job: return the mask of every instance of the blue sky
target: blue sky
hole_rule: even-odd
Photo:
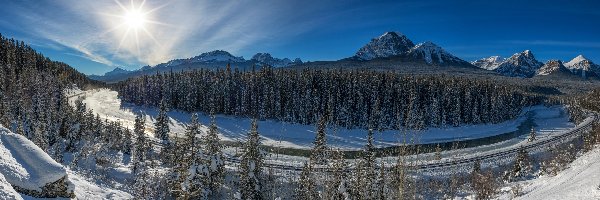
[[[301,58],[305,60],[335,60],[350,56],[371,39],[387,31],[397,31],[403,33],[416,43],[432,41],[459,57],[469,61],[494,55],[506,57],[529,48],[541,62],[550,59],[568,60],[580,54],[600,64],[600,2],[591,0],[506,1],[402,1],[306,0],[298,1],[276,0],[246,1],[146,0],[141,8],[145,15],[144,31],[138,29],[138,40],[122,26],[126,14],[132,4],[131,0],[21,0],[4,2],[0,9],[0,33],[26,42],[52,59],[66,62],[86,74],[101,74],[119,66],[131,70],[148,64],[153,65],[173,59],[191,57],[207,51],[221,49],[249,59],[256,52],[268,52],[277,57]],[[142,0],[133,0],[133,7],[137,9],[142,4]]]

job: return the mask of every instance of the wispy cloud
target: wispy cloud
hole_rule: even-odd
[[[102,1],[80,1],[60,0],[40,3],[41,5],[26,0],[22,2],[13,2],[9,11],[18,18],[12,22],[20,24],[19,28],[33,36],[47,40],[54,48],[63,46],[79,52],[80,56],[92,61],[112,66],[121,65],[157,64],[174,58],[189,57],[202,52],[218,49],[228,50],[234,53],[257,44],[274,38],[280,40],[311,29],[315,24],[299,22],[296,8],[280,1],[199,1],[191,0],[163,1],[144,1],[145,10],[156,9],[148,14],[149,20],[160,23],[148,23],[145,31],[139,30],[137,34],[139,41],[123,27],[117,27],[124,20],[116,16],[124,14],[118,2],[126,6],[130,6],[130,0]],[[134,4],[139,5],[143,1],[135,0]],[[311,8],[302,10],[309,13]]]

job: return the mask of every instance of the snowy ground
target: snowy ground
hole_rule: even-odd
[[[75,185],[74,191],[77,199],[133,199],[133,196],[125,192],[113,189],[109,187],[98,184],[93,180],[89,180],[85,178],[77,173],[69,170],[68,173],[69,180]],[[26,200],[37,200],[48,199],[46,198],[37,198],[21,194],[20,193],[20,197]],[[65,198],[52,198],[55,199],[67,199]]]
[[[4,176],[0,173],[0,200],[15,200],[22,199],[20,195],[20,194],[17,193],[7,181]]]
[[[4,179],[12,185],[15,185],[28,190],[42,191],[42,188],[46,185],[57,181],[67,175],[64,167],[55,161],[41,149],[32,142],[23,136],[13,133],[1,126],[0,127],[0,174],[2,174]]]
[[[404,141],[405,133],[408,140],[414,139],[418,143],[432,143],[481,138],[515,131],[519,125],[528,119],[527,111],[533,112],[537,131],[543,136],[574,127],[572,123],[568,122],[568,116],[564,114],[563,108],[558,106],[552,107],[535,106],[530,108],[525,108],[522,115],[516,119],[497,124],[470,125],[458,127],[438,128],[433,128],[423,131],[402,132],[398,131],[385,131],[374,136],[377,147],[397,145],[400,141]],[[84,103],[97,114],[110,120],[121,121],[126,127],[133,127],[136,114],[144,114],[146,118],[146,124],[149,134],[152,129],[155,117],[158,113],[157,109],[126,104],[122,104],[115,91],[101,89],[101,90],[86,91]],[[259,128],[264,144],[274,146],[303,149],[311,148],[315,135],[315,127],[268,120],[259,122]],[[364,147],[367,131],[359,129],[350,130],[346,129],[329,130],[328,145],[345,149],[358,149]],[[225,140],[236,141],[244,139],[250,127],[251,119],[218,115],[217,124],[221,133],[221,138]],[[171,111],[169,115],[171,122],[171,133],[183,133],[191,115],[185,112]],[[200,122],[206,125],[210,120],[209,116],[199,113]]]
[[[569,168],[561,172],[555,176],[543,176],[532,180],[515,183],[523,185],[523,192],[524,194],[515,199],[540,200],[564,200],[568,199],[587,200],[596,200],[600,199],[600,145],[593,150],[576,159],[574,162],[569,165]],[[498,198],[500,199],[511,199],[512,195],[507,192]],[[509,188],[504,188],[503,190],[509,190]]]

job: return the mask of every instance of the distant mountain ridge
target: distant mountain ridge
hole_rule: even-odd
[[[114,82],[124,80],[130,77],[153,74],[163,72],[173,71],[176,72],[198,69],[216,69],[225,68],[229,63],[234,68],[245,70],[253,66],[261,66],[266,65],[274,67],[285,67],[302,63],[301,59],[297,58],[293,61],[288,58],[281,59],[272,57],[270,53],[257,53],[249,60],[247,60],[240,56],[240,57],[235,56],[228,52],[223,50],[216,50],[214,51],[206,52],[194,57],[183,59],[176,59],[153,66],[144,66],[137,70],[129,71],[118,67],[113,70],[102,75],[89,75],[91,79],[109,82]]]
[[[557,74],[562,74],[563,77],[568,74],[575,75],[583,79],[592,78],[600,78],[600,66],[593,63],[582,55],[579,55],[567,63],[557,60],[550,60],[545,64],[538,61],[530,50],[526,50],[522,52],[516,53],[508,59],[504,59],[499,56],[492,56],[488,58],[484,58],[471,62],[474,65],[480,68],[493,71],[505,76],[530,78],[536,76],[543,76]]]

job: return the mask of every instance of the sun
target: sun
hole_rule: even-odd
[[[127,10],[123,17],[124,22],[129,28],[136,29],[144,28],[144,26],[147,20],[146,21],[146,17],[144,13],[137,9],[133,9],[131,10]]]
[[[132,50],[137,52],[137,54],[141,54],[140,49],[150,40],[160,46],[160,44],[152,34],[150,30],[157,29],[153,26],[160,25],[169,25],[156,21],[152,20],[152,13],[167,5],[166,4],[149,9],[145,9],[146,0],[130,0],[129,3],[122,3],[121,0],[114,0],[120,10],[120,12],[108,13],[100,12],[110,20],[112,27],[105,33],[114,32],[120,34],[120,40],[115,51],[119,51],[123,48],[127,50]],[[115,8],[115,12],[119,10]]]

